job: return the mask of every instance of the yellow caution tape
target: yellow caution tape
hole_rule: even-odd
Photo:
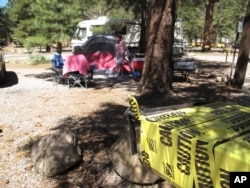
[[[131,109],[131,110],[134,114],[136,119],[139,120],[140,118],[140,111],[139,106],[137,101],[134,96],[129,95],[129,102]]]
[[[225,134],[225,138],[238,134],[238,130],[242,128],[239,123],[244,120],[248,122],[249,118],[250,108],[246,108],[238,105],[234,105],[226,103],[214,103],[212,104],[187,108],[166,112],[161,112],[158,114],[146,115],[142,115],[138,118],[141,122],[141,158],[144,165],[147,166],[158,173],[162,177],[170,181],[178,187],[193,187],[194,179],[196,187],[199,187],[199,183],[202,183],[203,178],[204,177],[209,177],[203,183],[205,185],[216,185],[213,179],[216,175],[211,172],[214,168],[204,168],[204,173],[201,168],[206,167],[207,162],[211,167],[212,161],[204,161],[203,167],[199,162],[201,159],[199,157],[205,147],[203,147],[202,142],[197,142],[197,138],[202,138],[202,135],[206,133],[213,138],[213,136],[209,133],[223,130],[227,128],[229,134]],[[212,150],[206,148],[208,152],[207,155],[214,161]],[[223,131],[218,138],[214,137],[216,142],[223,137]],[[215,142],[211,141],[211,146],[214,146]],[[211,178],[213,180],[209,182]]]

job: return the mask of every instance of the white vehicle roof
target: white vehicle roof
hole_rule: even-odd
[[[104,16],[105,17],[100,17],[97,19],[90,20],[86,20],[79,22],[77,26],[80,27],[82,27],[88,25],[104,25],[109,19],[108,18]]]

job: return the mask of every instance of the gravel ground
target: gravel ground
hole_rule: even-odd
[[[9,63],[7,63],[8,83],[0,88],[0,107],[1,111],[0,116],[0,146],[1,150],[0,157],[0,187],[7,188],[14,188],[18,187],[29,188],[37,188],[46,187],[50,188],[59,187],[113,187],[128,187],[132,187],[130,183],[126,183],[118,177],[111,171],[107,176],[107,169],[104,173],[104,166],[110,166],[110,161],[109,148],[118,138],[121,133],[126,129],[127,121],[123,114],[128,105],[128,95],[132,94],[136,95],[136,83],[131,79],[126,79],[121,82],[106,79],[100,80],[95,79],[95,85],[90,86],[88,89],[82,88],[73,88],[69,89],[66,85],[59,85],[53,82],[53,74],[48,65],[37,66],[33,67]],[[156,105],[168,105],[199,100],[228,101],[236,102],[242,105],[250,106],[249,89],[249,85],[246,84],[244,91],[235,91],[227,87],[222,83],[216,82],[216,76],[226,76],[230,69],[230,64],[221,64],[217,62],[207,63],[200,61],[200,67],[203,72],[203,75],[191,74],[189,82],[185,82],[178,80],[174,83],[174,95],[169,97],[161,98],[156,98],[138,97],[139,104],[143,107],[150,107]],[[81,147],[85,149],[83,163],[71,172],[52,178],[45,178],[36,173],[32,163],[30,159],[29,152],[33,142],[44,135],[51,133],[59,129],[69,129],[81,135]],[[85,165],[99,164],[95,168],[86,172]]]
[[[53,74],[47,67],[25,68],[17,67],[7,64],[8,76],[8,81],[6,86],[2,88],[0,94],[1,118],[0,127],[1,131],[0,136],[0,146],[1,150],[0,159],[0,187],[9,187],[13,188],[18,187],[57,187],[58,180],[54,179],[46,179],[35,173],[33,166],[29,157],[29,147],[36,139],[57,129],[76,128],[82,124],[93,124],[96,117],[97,119],[96,124],[106,115],[110,112],[111,116],[113,112],[112,105],[119,109],[116,113],[123,115],[127,105],[128,89],[121,84],[118,86],[113,85],[113,82],[106,82],[91,88],[73,88],[69,89],[66,85],[58,85],[53,82]],[[111,126],[108,116],[102,126]],[[121,128],[123,122],[121,118]],[[126,119],[124,121],[126,125]]]

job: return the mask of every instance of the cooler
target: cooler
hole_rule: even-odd
[[[131,62],[131,64],[133,72],[133,76],[136,78],[140,77],[143,67],[144,61],[144,57],[134,57]]]
[[[143,68],[144,60],[144,58],[138,57],[140,58],[136,57],[132,59],[132,65],[133,71],[140,71],[141,72]]]

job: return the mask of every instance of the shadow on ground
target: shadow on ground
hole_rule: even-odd
[[[112,169],[112,165],[110,155],[110,148],[120,136],[123,132],[127,131],[128,126],[126,117],[124,113],[128,106],[124,106],[112,103],[103,103],[99,111],[87,117],[83,116],[79,118],[68,117],[59,121],[57,125],[50,131],[65,130],[70,130],[78,136],[83,155],[83,161],[80,165],[76,166],[69,171],[59,176],[51,178],[57,182],[56,187],[60,188],[77,187],[106,187],[103,183],[106,173]],[[154,93],[144,93],[136,96],[141,109],[158,107],[189,103],[201,103],[221,101],[228,101],[237,103],[244,106],[246,101],[250,101],[250,94],[239,90],[233,90],[224,84],[220,84],[200,76],[194,73],[190,74],[190,75],[190,82],[186,82],[181,78],[178,77],[173,85],[173,94],[166,96]],[[113,89],[123,87],[127,89],[128,91],[136,89],[137,83],[131,79],[121,80],[123,81],[104,79],[98,79],[95,83],[93,87],[94,90],[105,88],[111,88]],[[203,63],[201,68],[205,71],[215,70],[219,72],[222,69],[229,68],[230,65],[217,62],[212,64]],[[47,74],[29,75],[26,76],[33,76],[39,79],[44,79],[48,81],[53,81],[53,77],[52,73],[45,73]],[[132,187],[130,182],[122,182],[120,187]]]
[[[227,74],[229,74],[231,67],[231,63],[219,62],[213,62],[201,60],[194,60],[196,63],[199,70],[199,75],[195,72],[191,72],[188,79],[184,77],[179,74],[175,74],[173,81],[173,95],[162,96],[162,95],[154,93],[142,93],[137,95],[138,101],[142,108],[149,108],[158,106],[162,106],[185,103],[186,102],[200,102],[225,101],[235,101],[239,100],[241,104],[243,100],[240,99],[244,97],[242,96],[234,96],[234,93],[242,92],[243,96],[243,91],[230,89],[225,83],[217,83],[208,79],[208,75],[213,74],[226,76],[224,71],[228,69]],[[137,91],[138,79],[128,78],[126,77],[122,80],[117,80],[114,78],[96,78],[89,83],[89,89],[97,90],[106,89],[111,89],[125,88],[128,92]],[[40,74],[33,74],[25,75],[28,77],[35,77],[39,79],[43,79],[50,82],[55,82],[54,74],[51,70],[51,72],[44,72]],[[249,98],[246,95],[245,98]]]
[[[85,117],[76,118],[68,117],[60,120],[55,127],[51,128],[51,132],[57,131],[68,130],[75,134],[79,141],[82,152],[83,159],[82,163],[73,167],[63,174],[50,178],[49,179],[56,181],[55,188],[59,188],[84,187],[88,188],[95,187],[105,187],[105,183],[104,185],[103,182],[106,177],[107,173],[112,170],[112,165],[110,153],[110,148],[120,136],[123,132],[127,131],[127,121],[126,117],[124,113],[127,107],[125,106],[119,105],[112,103],[104,103],[96,113]],[[30,152],[32,145],[38,140],[34,140],[33,142],[29,144],[29,147],[26,146],[20,147],[24,151]],[[131,182],[120,182],[124,185],[131,185]]]
[[[132,91],[135,90],[138,82],[138,79],[137,79],[126,77],[120,80],[110,77],[112,78],[95,78],[89,81],[88,86],[90,88],[96,90],[100,90],[106,88],[112,89],[117,88],[127,88],[128,91]],[[24,76],[29,77],[33,77],[38,79],[42,79],[49,82],[54,82],[57,84],[59,84],[55,82],[55,73],[52,71],[50,72],[43,72],[39,74],[28,74]],[[62,83],[61,81],[60,85],[66,86],[66,87],[68,86],[67,83]],[[76,85],[76,87],[79,87],[79,85]],[[49,68],[48,70],[50,70]]]
[[[6,82],[4,84],[0,84],[0,88],[4,88],[13,86],[14,85],[18,84],[18,77],[16,73],[11,71],[7,71],[6,74]]]

